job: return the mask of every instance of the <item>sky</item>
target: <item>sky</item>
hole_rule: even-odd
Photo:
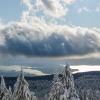
[[[21,65],[19,64],[32,66],[35,64],[39,63],[37,62],[44,63],[46,61],[49,63],[47,65],[55,62],[63,61],[60,63],[68,62],[72,65],[100,65],[100,60],[99,62],[100,56],[100,20],[99,22],[100,14],[100,0],[47,0],[0,0],[0,66],[15,65]]]
[[[73,24],[78,26],[89,27],[99,27],[100,25],[99,21],[96,19],[99,19],[100,17],[100,1],[98,0],[92,0],[94,1],[88,0],[65,0],[63,1],[70,3],[66,6],[68,6],[67,10],[69,11],[67,12],[66,12],[65,16],[62,16],[65,18],[60,18],[58,22],[58,23],[63,24],[68,24],[66,25],[70,24],[68,25]],[[1,4],[0,2],[0,17],[4,22],[15,21],[20,20],[21,15],[24,10],[26,10],[26,8],[24,4],[23,5],[22,0],[9,0],[11,1],[4,0],[0,0]],[[32,0],[34,1],[36,0]],[[95,19],[97,20],[94,20]]]

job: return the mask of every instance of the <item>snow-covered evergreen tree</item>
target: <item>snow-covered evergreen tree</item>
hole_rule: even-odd
[[[8,92],[7,88],[6,87],[5,82],[3,76],[1,76],[1,80],[0,89],[0,100],[4,100],[3,99]]]
[[[21,69],[21,73],[17,79],[17,81],[14,86],[14,90],[13,97],[14,95],[14,100],[37,100],[35,96],[33,96],[29,89],[29,85],[26,80],[25,80],[23,71]]]
[[[67,100],[79,100],[79,97],[77,93],[76,94],[76,90],[74,84],[74,79],[69,65],[66,65],[64,70],[63,75],[62,81],[65,89],[65,93]]]
[[[64,94],[64,87],[61,81],[62,80],[60,80],[58,75],[54,75],[54,78],[53,85],[49,94],[49,96],[48,100],[61,100],[62,95]],[[62,100],[64,100],[63,98]]]
[[[14,100],[14,98],[12,94],[11,87],[9,87],[8,93],[7,91],[2,99],[3,100]]]
[[[31,100],[37,100],[37,97],[36,97],[34,92],[31,92]]]
[[[74,80],[71,70],[69,66],[66,66],[63,72],[62,76],[62,80],[60,80],[57,74],[55,78],[54,76],[54,80],[53,85],[50,92],[48,100],[80,100],[78,94],[76,92],[74,85]]]

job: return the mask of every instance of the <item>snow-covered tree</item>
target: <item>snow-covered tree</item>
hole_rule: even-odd
[[[21,69],[21,73],[17,79],[17,81],[14,86],[14,90],[13,97],[14,95],[14,100],[37,100],[36,97],[37,96],[32,95],[31,91],[29,89],[29,85],[26,80],[25,80],[23,71]]]
[[[64,70],[62,75],[62,79],[60,79],[58,75],[55,75],[53,85],[50,92],[48,100],[80,100],[78,94],[76,92],[74,85],[74,80],[71,70],[69,66],[66,66]]]
[[[34,92],[31,92],[31,100],[37,100],[37,97],[36,97]]]
[[[14,100],[14,98],[12,94],[11,87],[9,87],[8,93],[7,91],[2,99],[3,100]]]
[[[72,73],[72,72],[69,65],[66,65],[64,70],[63,75],[62,81],[65,89],[65,93],[67,100],[79,100],[79,97],[77,93],[76,94],[76,90],[74,84],[74,79]]]
[[[61,98],[64,93],[64,87],[61,81],[62,80],[60,80],[58,75],[54,75],[54,79],[53,84],[51,90],[49,94],[49,96],[48,100],[61,100]],[[62,100],[64,100],[63,98]]]
[[[7,88],[6,87],[5,82],[3,76],[1,76],[1,80],[0,89],[0,100],[4,100],[3,99],[8,92]]]

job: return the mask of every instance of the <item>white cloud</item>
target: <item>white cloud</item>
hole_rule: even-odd
[[[98,65],[99,66],[95,65],[78,65],[76,66],[71,66],[72,69],[77,69],[78,71],[73,72],[75,73],[79,72],[83,72],[96,71],[100,71],[100,66]]]
[[[5,26],[5,28],[0,30],[0,34],[1,40],[2,45],[0,45],[0,52],[4,54],[16,55],[35,56],[70,56],[77,55],[82,56],[80,55],[85,55],[93,53],[97,53],[100,52],[100,36],[99,32],[100,32],[98,28],[86,28],[74,26],[60,25],[57,25],[49,23],[43,22],[44,21],[37,19],[39,18],[34,18],[31,22],[32,24],[25,23],[21,22],[12,23],[7,26]]]
[[[33,6],[30,1],[31,0],[22,0],[22,3],[26,5],[28,8],[28,10],[31,10]]]
[[[100,12],[100,4],[98,4],[96,8],[96,12]]]
[[[77,0],[62,0],[67,4],[71,4],[75,2]]]
[[[91,10],[84,6],[85,7],[79,8],[77,12],[79,13],[86,12],[91,12]]]
[[[2,19],[0,17],[0,29],[3,29],[4,27],[4,25]]]
[[[68,11],[68,6],[66,5],[70,5],[76,1],[77,0],[32,0],[34,1],[30,0],[22,0],[22,1],[28,8],[29,15],[31,13],[32,15],[32,13],[36,14],[38,11],[38,13],[41,12],[45,15],[43,16],[48,16],[56,18],[58,18],[62,17],[66,15]]]
[[[44,8],[45,10],[43,11],[47,13],[48,14],[49,14],[54,17],[58,17],[58,18],[63,16],[66,15],[67,11],[67,9],[64,9],[64,8],[61,4],[59,0],[41,0]],[[48,13],[48,11],[49,11],[49,12]]]
[[[5,41],[3,34],[1,34],[0,37],[0,45],[4,45]],[[1,17],[0,20],[0,30],[4,29],[5,27],[5,25],[3,23]]]

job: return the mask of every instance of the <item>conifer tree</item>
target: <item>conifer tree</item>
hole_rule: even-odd
[[[15,99],[13,100],[36,100],[36,98],[33,98],[33,96],[30,91],[29,89],[29,85],[25,79],[24,76],[23,70],[21,70],[21,73],[17,79],[17,81],[14,86],[14,93],[13,94]]]
[[[69,65],[66,65],[64,70],[63,75],[62,81],[65,89],[65,93],[67,100],[79,100],[79,97],[77,93],[76,94],[76,90],[74,84],[74,79]]]
[[[64,87],[60,79],[59,78],[58,74],[56,74],[55,76],[54,74],[54,79],[53,84],[51,90],[49,94],[49,96],[48,100],[62,100],[60,99],[61,97],[64,93]]]
[[[8,88],[7,90],[5,83],[3,76],[1,76],[1,80],[0,89],[0,100],[4,100],[3,99],[8,92]]]
[[[67,67],[66,65],[62,75],[62,79],[59,78],[59,75],[55,75],[54,78],[53,85],[50,92],[48,100],[80,100],[78,94],[77,95],[76,90],[74,86],[74,79],[70,68],[67,64]]]
[[[11,88],[10,86],[8,92],[6,92],[2,100],[14,100],[14,98],[12,94]]]

